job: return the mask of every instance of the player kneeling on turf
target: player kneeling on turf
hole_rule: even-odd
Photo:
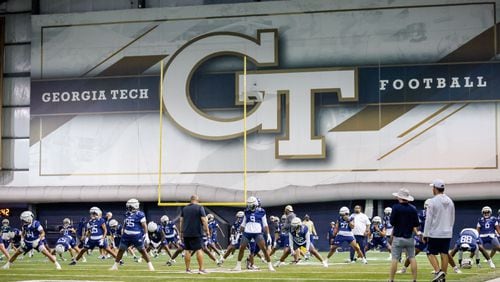
[[[342,207],[339,212],[340,216],[336,223],[334,244],[331,247],[330,253],[331,251],[332,255],[338,247],[342,245],[343,242],[346,242],[354,249],[358,255],[358,257],[361,257],[364,264],[367,264],[367,261],[356,242],[353,234],[352,229],[354,226],[354,218],[348,215],[351,213],[347,207]]]
[[[323,259],[319,253],[314,247],[311,243],[310,238],[311,234],[306,225],[302,224],[301,219],[296,216],[291,222],[291,227],[289,235],[289,241],[292,246],[291,246],[294,251],[294,255],[295,261],[298,261],[301,247],[305,247],[307,251],[314,255],[323,265],[324,267],[328,267],[327,260],[323,260]]]
[[[453,258],[458,251],[459,257],[458,261],[460,266],[463,268],[470,268],[472,266],[471,259],[476,255],[476,265],[480,268],[480,261],[479,252],[481,252],[485,257],[491,269],[496,267],[495,266],[489,255],[483,246],[482,242],[480,238],[477,230],[472,228],[466,228],[461,230],[459,236],[453,249],[450,253],[450,264],[455,267],[454,263]],[[463,252],[467,252],[468,250],[470,253],[470,259],[466,261],[466,259],[462,260],[463,256]],[[464,266],[464,260],[465,262],[465,267]]]
[[[34,220],[34,214],[30,211],[25,211],[21,214],[20,218],[22,222],[21,244],[20,246],[9,260],[3,267],[3,269],[9,269],[11,264],[13,263],[20,254],[28,252],[34,249],[44,254],[49,260],[55,264],[56,269],[60,270],[61,268],[55,257],[51,255],[49,251],[45,247],[45,234],[44,230],[39,221]]]
[[[147,263],[150,271],[154,271],[154,268],[152,264],[145,248],[145,244],[149,244],[148,227],[147,229],[146,218],[143,212],[139,210],[139,201],[136,199],[129,199],[126,204],[127,212],[123,227],[123,232],[114,265],[109,270],[118,270],[118,266],[124,253],[125,253],[129,246],[134,246],[142,255],[142,256]]]
[[[92,207],[89,212],[91,218],[87,224],[85,237],[84,242],[83,249],[81,249],[76,258],[75,257],[69,265],[76,265],[77,261],[89,250],[93,250],[96,246],[97,248],[105,250],[116,259],[116,255],[111,249],[108,245],[106,239],[107,229],[105,221],[102,217],[102,211],[97,207]]]
[[[76,244],[75,240],[70,236],[66,235],[63,235],[57,240],[55,249],[52,251],[52,255],[58,254],[63,261],[65,259],[61,256],[64,252],[69,251],[72,258],[73,260],[74,256],[74,255],[78,253],[74,248]]]

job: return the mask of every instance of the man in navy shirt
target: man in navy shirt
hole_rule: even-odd
[[[203,267],[203,257],[202,246],[203,242],[202,239],[204,235],[211,236],[208,227],[208,222],[205,210],[199,203],[199,199],[197,195],[191,195],[190,204],[183,208],[182,211],[180,221],[180,236],[185,246],[185,255],[186,273],[192,273],[190,269],[191,253],[196,254],[197,259],[199,266],[199,274],[207,274]]]
[[[417,278],[417,266],[415,258],[415,253],[414,234],[419,234],[418,230],[419,224],[417,208],[408,203],[414,200],[407,189],[403,188],[397,192],[392,194],[398,199],[398,203],[392,207],[392,212],[390,218],[390,223],[394,227],[392,235],[392,248],[391,252],[392,256],[392,261],[390,271],[390,281],[394,281],[394,278],[397,267],[398,261],[400,261],[403,250],[406,250],[407,256],[410,262],[414,282]]]

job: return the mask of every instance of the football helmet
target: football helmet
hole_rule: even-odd
[[[492,212],[492,211],[491,207],[487,206],[485,206],[483,207],[481,213],[482,211],[483,216],[487,217],[491,216]]]
[[[147,226],[148,232],[154,232],[156,231],[158,227],[156,223],[152,221],[150,221]]]
[[[431,201],[431,199],[426,199],[424,203],[424,209],[427,209]]]
[[[64,218],[63,221],[63,226],[66,227],[70,225],[71,223],[70,219],[68,218]]]
[[[101,209],[97,207],[91,207],[91,210],[90,208],[89,212],[92,218],[99,217],[101,217],[102,213]]]
[[[392,208],[390,207],[386,207],[384,210],[384,214],[387,216],[391,215],[392,211]]]
[[[109,222],[109,226],[112,228],[114,228],[118,227],[118,221],[114,219],[111,219]]]
[[[7,219],[3,219],[2,221],[2,225],[4,226],[8,226],[10,223],[11,222]]]
[[[160,219],[161,223],[163,224],[167,224],[169,221],[169,217],[167,215],[163,215]]]
[[[58,244],[57,246],[56,244],[55,251],[56,253],[60,255],[64,253],[65,252],[65,248],[62,244]]]
[[[133,198],[131,199],[129,199],[126,204],[126,207],[128,211],[135,211],[139,210],[139,206],[140,204],[138,200]]]
[[[299,229],[302,224],[302,222],[300,218],[296,217],[294,218],[293,218],[290,225],[293,230]]]
[[[33,222],[34,218],[34,216],[32,212],[30,211],[25,211],[21,213],[20,218],[23,223],[27,224],[31,224]]]
[[[339,213],[341,216],[345,216],[350,214],[350,212],[349,208],[344,206],[345,207],[341,207],[339,211]]]
[[[462,261],[461,266],[462,268],[467,269],[471,269],[472,267],[472,263],[471,259],[467,258],[464,258]]]
[[[207,220],[210,221],[214,220],[214,215],[212,214],[208,214],[207,216]]]
[[[236,213],[236,217],[239,218],[243,218],[244,216],[244,211],[239,211]]]
[[[256,197],[255,197],[252,196],[247,199],[247,206],[249,210],[254,211],[257,209],[258,205],[258,201]]]
[[[379,216],[375,216],[372,220],[373,224],[374,223],[380,224],[382,221],[381,217]]]

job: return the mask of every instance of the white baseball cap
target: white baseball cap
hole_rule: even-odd
[[[443,180],[439,179],[435,179],[430,185],[429,183],[429,186],[434,187],[439,189],[443,189],[445,188],[445,184]]]

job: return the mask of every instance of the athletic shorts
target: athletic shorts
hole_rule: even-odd
[[[260,249],[256,242],[255,241],[251,241],[249,244],[249,248],[252,255],[256,255],[260,250]]]
[[[385,237],[375,237],[377,238],[373,238],[368,244],[368,248],[370,249],[374,249],[378,246],[382,248],[386,248],[387,246],[387,241]]]
[[[258,243],[260,240],[264,240],[262,233],[248,233],[244,232],[243,234],[242,243],[244,243],[248,244],[252,239],[256,242]]]
[[[289,236],[287,235],[280,235],[278,240],[277,242],[277,246],[280,248],[284,248],[289,247]]]
[[[354,236],[349,236],[337,235],[336,237],[335,235],[334,244],[332,245],[338,246],[342,245],[343,242],[347,242],[349,244],[353,241],[355,240]]]
[[[107,240],[95,240],[89,239],[87,240],[86,240],[83,246],[86,249],[91,249],[91,250],[95,248],[95,247],[102,248],[106,248],[107,246]]]
[[[306,247],[306,243],[300,245],[294,242],[293,243],[293,250],[296,250],[302,247],[306,248],[304,247]]]
[[[489,244],[493,247],[500,247],[500,244],[498,239],[495,235],[495,237],[480,237],[480,240],[482,245]]]
[[[392,256],[392,260],[395,260],[400,261],[401,259],[403,250],[405,250],[407,255],[407,258],[414,258],[415,256],[415,245],[414,238],[394,237],[393,237],[391,254]]]
[[[174,236],[170,237],[166,237],[164,241],[164,244],[167,245],[171,243],[173,244],[177,243],[178,240],[177,236]]]
[[[25,245],[23,249],[24,252],[28,252],[33,249],[40,251],[40,248],[45,246],[46,242],[46,240],[44,239],[42,240],[40,240],[36,249],[34,248],[32,243],[25,241]]]
[[[427,243],[428,254],[434,255],[443,254],[448,254],[450,245],[451,238],[428,238],[428,245]]]
[[[184,245],[185,245],[184,249],[190,251],[197,251],[201,249],[202,249],[203,243],[202,237],[184,237]]]
[[[122,235],[120,242],[119,249],[122,250],[126,250],[129,246],[133,246],[138,250],[140,251],[144,249],[144,242],[143,235],[141,234],[133,235],[129,235],[125,233],[125,234]]]

